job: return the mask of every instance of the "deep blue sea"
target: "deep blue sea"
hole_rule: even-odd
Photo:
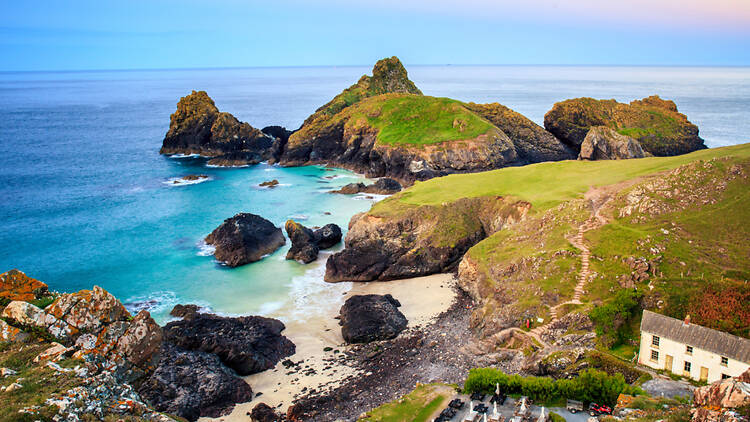
[[[309,298],[339,293],[345,286],[332,287],[321,282],[324,257],[307,266],[283,259],[289,244],[262,261],[234,269],[223,268],[203,253],[199,241],[222,221],[238,212],[256,212],[280,226],[291,217],[311,226],[334,222],[345,228],[352,214],[369,209],[372,199],[327,194],[329,190],[363,178],[350,172],[316,167],[287,168],[265,165],[235,169],[207,168],[201,159],[174,159],[157,154],[178,99],[194,89],[206,90],[220,108],[259,128],[276,123],[294,129],[318,107],[371,69],[364,67],[317,67],[131,71],[0,73],[0,273],[15,267],[63,292],[101,285],[126,302],[150,301],[150,309],[161,321],[174,303],[198,303],[224,313],[269,313],[285,305],[303,311],[306,306],[325,306]],[[582,96],[628,101],[654,94],[673,100],[699,129],[710,148],[750,141],[750,68],[495,66],[410,66],[410,77],[425,94],[478,102],[500,102],[542,124],[544,114],[556,101]],[[186,186],[171,186],[168,179],[192,173],[210,174],[212,181]],[[275,189],[258,189],[257,183],[275,178],[283,185]]]

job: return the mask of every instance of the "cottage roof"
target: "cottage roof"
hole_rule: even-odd
[[[705,350],[746,363],[750,363],[750,340],[720,331],[694,324],[686,324],[681,320],[644,310],[641,325],[641,331],[650,333],[676,342],[681,343]]]

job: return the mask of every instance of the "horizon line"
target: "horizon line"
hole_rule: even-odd
[[[233,66],[186,67],[122,68],[76,69],[19,70],[0,70],[0,74],[23,73],[74,73],[97,72],[125,72],[148,71],[183,71],[206,70],[228,70],[251,69],[268,69],[339,68],[355,68],[364,67],[369,68],[373,64],[348,64],[344,65],[297,65]],[[465,64],[443,63],[440,64],[404,64],[405,67],[520,67],[635,67],[690,68],[743,68],[750,67],[750,64],[548,64],[541,63],[533,64],[516,63],[512,64]]]

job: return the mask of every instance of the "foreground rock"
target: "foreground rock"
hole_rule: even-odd
[[[178,415],[191,421],[195,421],[200,417],[217,417],[229,412],[234,404],[252,400],[252,390],[248,384],[235,376],[234,372],[223,365],[217,356],[205,352],[184,350],[166,342],[161,349],[161,358],[158,368],[140,385],[139,394],[160,410]]]
[[[288,220],[285,225],[286,231],[292,243],[292,245],[285,258],[302,262],[306,264],[314,261],[317,257],[320,250],[329,248],[339,243],[342,238],[342,233],[340,227],[335,224],[329,224],[321,228],[314,231],[292,220]]]
[[[170,116],[170,127],[164,139],[160,154],[198,154],[211,158],[208,164],[220,166],[239,166],[258,163],[262,161],[275,160],[278,156],[282,147],[282,140],[268,135],[237,119],[229,113],[220,112],[206,92],[202,91],[194,91],[189,95],[181,98],[177,105],[177,110]]]
[[[382,216],[370,214],[359,214],[352,218],[345,242],[346,248],[327,259],[325,278],[327,282],[388,280],[421,276],[444,272],[454,268],[467,250],[481,240],[508,224],[524,218],[530,207],[528,202],[507,200],[501,197],[463,199],[439,206],[425,205],[406,209],[396,215]],[[450,226],[452,231],[444,230]]]
[[[647,156],[638,141],[630,137],[618,133],[614,130],[605,126],[595,126],[590,128],[580,147],[580,153],[578,158],[584,160],[610,160],[640,158]]]
[[[396,180],[389,178],[380,178],[375,183],[368,185],[360,182],[348,184],[338,190],[331,191],[331,193],[346,194],[368,193],[373,194],[390,195],[399,192],[402,188],[401,184]]]
[[[674,102],[662,99],[657,96],[652,96],[625,104],[612,100],[597,100],[590,98],[576,98],[556,103],[545,116],[544,121],[545,128],[561,140],[578,151],[590,128],[594,126],[606,126],[636,139],[645,151],[657,156],[678,155],[705,148],[704,141],[698,135],[698,127],[688,121],[687,117],[679,112]]]
[[[15,268],[0,275],[0,300],[17,301],[32,301],[49,295],[47,284],[28,276]]]
[[[274,319],[257,316],[248,316],[232,318],[198,313],[187,319],[168,323],[163,329],[166,340],[186,350],[197,350],[214,354],[227,366],[233,369],[240,375],[249,375],[274,367],[277,362],[295,353],[295,345],[280,333],[286,328],[282,322]]]
[[[402,305],[389,294],[383,295],[369,294],[371,295],[358,295],[348,298],[340,310],[340,323],[344,340],[349,343],[368,343],[374,341],[387,340],[395,337],[406,328],[408,322],[404,315],[397,309]]]
[[[240,213],[231,218],[225,220],[221,225],[204,239],[207,244],[215,246],[215,258],[231,267],[242,265],[260,260],[264,256],[273,252],[286,243],[282,231],[267,220],[257,215],[249,213]]]
[[[742,420],[740,413],[741,409],[747,410],[750,405],[750,370],[748,370],[738,377],[721,380],[695,390],[693,398],[692,421],[697,422],[721,421],[724,422],[738,422]]]
[[[252,410],[250,414],[252,422],[277,422],[281,420],[280,416],[275,412],[273,408],[264,403],[258,403]]]

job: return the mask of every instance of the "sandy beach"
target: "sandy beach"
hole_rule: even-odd
[[[257,403],[263,402],[283,413],[297,396],[308,393],[324,391],[338,386],[340,382],[359,373],[344,356],[348,346],[344,344],[336,317],[341,306],[348,296],[356,295],[389,293],[401,302],[401,311],[409,321],[408,328],[417,328],[430,322],[450,307],[456,294],[454,277],[450,274],[440,274],[423,277],[385,282],[323,284],[305,297],[305,313],[300,313],[293,302],[267,316],[279,318],[286,323],[284,334],[296,344],[296,353],[287,360],[280,362],[272,369],[244,378],[251,386],[257,397],[251,402],[236,405],[231,414],[218,418],[201,418],[200,421],[248,421],[247,415]],[[291,367],[284,366],[285,361],[288,366],[290,361],[298,365]]]

